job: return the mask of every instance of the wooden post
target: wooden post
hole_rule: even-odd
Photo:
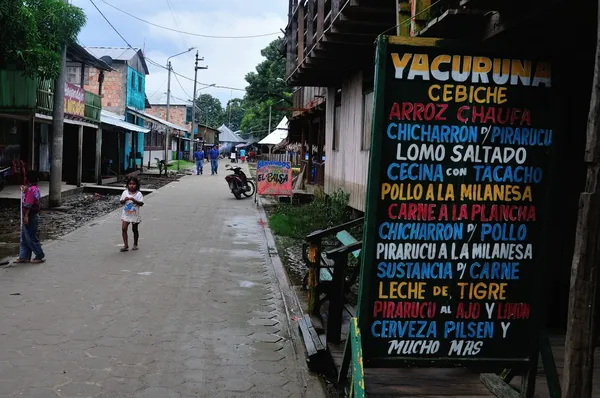
[[[316,38],[317,42],[319,41],[322,36],[324,32],[325,9],[325,0],[316,0],[318,1],[317,8],[317,36]]]
[[[36,159],[35,152],[36,154],[35,125],[35,112],[31,117],[29,121],[29,128],[30,126],[29,137],[30,137],[29,144],[30,149],[29,152],[29,169],[32,170],[36,169]]]
[[[305,38],[304,40],[305,26],[305,14],[304,5],[300,4],[297,15],[298,21],[298,48],[297,52],[299,65],[303,62],[305,54],[304,52]]]
[[[102,126],[102,122],[100,121],[99,126],[96,132],[95,166],[95,178],[96,184],[101,185],[102,183],[102,160],[101,162],[102,154],[102,137],[103,133]],[[100,104],[102,108],[102,95],[104,76],[105,78],[104,71],[100,70],[98,79],[99,85],[98,94],[100,98]],[[101,108],[100,113],[100,120],[101,116],[102,110]]]
[[[584,159],[587,164],[587,171],[585,192],[580,194],[579,211],[574,252],[572,264],[567,326],[562,394],[563,398],[588,398],[592,396],[592,389],[595,341],[597,337],[595,316],[598,275],[598,265],[600,261],[600,202],[598,190],[600,183],[600,146],[598,141],[600,133],[600,30],[598,31],[595,66],[587,127],[586,147]]]
[[[341,9],[341,0],[331,0],[331,24],[336,19]]]
[[[84,127],[80,124],[78,131],[78,150],[77,154],[78,158],[77,169],[77,174],[76,181],[77,187],[81,187],[82,181],[82,176],[83,148],[83,131]]]
[[[334,266],[333,278],[331,284],[331,292],[329,296],[329,310],[327,326],[327,341],[338,345],[341,341],[342,322],[343,320],[344,298],[345,270],[347,264],[347,253],[337,253],[333,256]]]
[[[308,7],[307,18],[306,33],[307,31],[306,40],[306,44],[307,54],[311,50],[314,44],[313,38],[315,31],[315,25],[314,21],[315,13],[315,0],[309,0],[307,7]]]

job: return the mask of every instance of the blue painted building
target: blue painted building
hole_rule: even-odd
[[[124,117],[125,121],[143,127],[145,122],[136,111],[143,112],[147,104],[145,93],[145,78],[149,73],[145,58],[141,50],[136,50],[129,48],[101,47],[87,47],[86,49],[95,56],[110,62],[114,71],[106,74],[103,87],[103,96],[102,100],[103,108]],[[121,159],[113,159],[113,164],[118,163],[122,165],[120,172],[142,167],[144,152],[144,133],[127,131],[114,138],[114,155]],[[93,84],[94,79],[90,79],[90,84]],[[105,137],[109,140],[113,137]]]

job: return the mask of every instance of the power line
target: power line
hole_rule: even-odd
[[[102,2],[116,10],[125,14],[137,20],[156,27],[163,29],[188,35],[206,38],[217,39],[245,39],[263,37],[277,35],[281,32],[276,32],[263,34],[242,36],[217,36],[200,34],[189,32],[179,30],[159,25],[143,19],[134,15],[115,6],[111,4],[104,0],[101,0]]]
[[[137,51],[124,37],[108,19],[92,0],[89,0],[92,4],[111,27],[128,46],[131,50]],[[239,91],[247,91],[244,89],[236,88],[225,86],[219,86],[200,82],[196,82],[199,84],[205,86],[211,86],[217,88],[227,89]],[[167,70],[168,68],[149,58],[149,57],[143,56],[146,60],[157,67]],[[195,80],[191,78],[173,71],[173,74],[193,82]],[[104,2],[104,0],[100,0]]]
[[[111,27],[121,38],[130,48],[136,50],[129,43],[112,24],[108,19],[97,6],[94,2],[93,0],[89,0],[98,11],[101,15]]]
[[[183,86],[180,81],[176,73],[175,75],[174,75],[177,82],[183,91],[186,96],[190,97],[189,95],[183,87]]]

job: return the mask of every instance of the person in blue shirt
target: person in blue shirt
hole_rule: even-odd
[[[197,174],[197,175],[201,175],[203,172],[204,152],[200,146],[195,153],[194,151],[194,157],[196,162]]]
[[[212,174],[212,175],[217,174],[218,174],[218,166],[219,150],[217,146],[214,146],[210,151],[211,168]]]
[[[246,150],[242,148],[241,150],[240,148],[240,159],[243,164],[245,162]]]

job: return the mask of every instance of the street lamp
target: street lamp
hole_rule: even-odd
[[[171,74],[172,68],[170,59],[189,52],[195,49],[195,47],[190,47],[189,49],[180,53],[171,56],[167,58],[168,80],[167,94],[166,117],[167,122],[169,122],[169,117],[170,95]],[[169,138],[170,140],[169,133],[169,127],[167,126],[166,140],[165,145],[165,162],[168,162],[168,152]],[[176,157],[179,159],[179,156]]]

